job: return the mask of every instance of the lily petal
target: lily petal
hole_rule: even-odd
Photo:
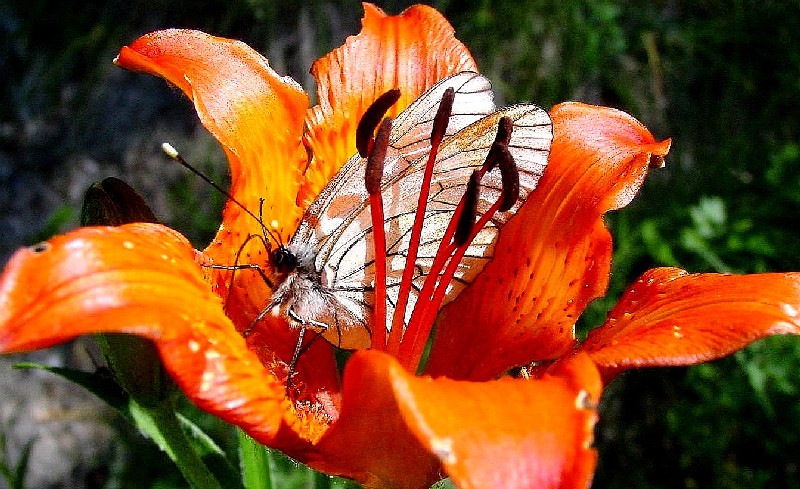
[[[539,379],[517,380],[508,378],[486,382],[455,381],[444,378],[421,378],[398,372],[393,380],[401,411],[413,431],[438,458],[457,486],[464,489],[493,487],[516,488],[586,488],[590,484],[596,463],[596,454],[592,447],[594,425],[598,417],[595,409],[601,392],[600,375],[587,355],[569,356]]]
[[[659,268],[648,271],[626,291],[603,325],[591,331],[580,349],[589,354],[602,370],[604,379],[609,380],[625,369],[653,366],[672,366],[697,364],[725,356],[761,338],[776,334],[800,334],[800,273],[773,273],[735,276],[722,274],[691,274],[676,268]]]
[[[454,29],[440,13],[428,6],[414,5],[397,16],[388,16],[380,8],[368,3],[363,3],[365,12],[360,33],[347,39],[345,44],[313,63],[311,71],[318,84],[318,104],[308,112],[308,143],[314,153],[314,160],[306,173],[306,182],[298,196],[298,202],[311,202],[338,170],[355,152],[355,128],[365,110],[381,95],[391,89],[400,88],[401,98],[386,115],[393,117],[441,79],[449,75],[463,71],[477,71],[477,67],[467,48],[454,37]]]
[[[578,103],[564,103],[550,111],[555,129],[549,164],[537,188],[515,216],[503,228],[495,248],[495,256],[471,286],[442,311],[428,369],[429,374],[476,380],[493,378],[512,367],[536,360],[555,359],[575,345],[574,323],[589,302],[606,291],[610,269],[611,238],[601,218],[605,212],[627,205],[641,186],[651,161],[662,159],[669,149],[670,140],[658,143],[642,124],[622,111]]]
[[[444,378],[417,377],[405,371],[395,359],[381,352],[361,351],[353,355],[345,371],[344,403],[340,420],[330,428],[318,446],[321,459],[308,461],[313,467],[353,478],[368,487],[427,487],[441,476],[440,464],[460,487],[527,487],[558,488],[587,487],[594,471],[597,455],[592,448],[593,428],[597,418],[595,407],[602,387],[597,369],[587,355],[570,356],[555,364],[541,378],[526,380],[505,379],[488,382],[455,381]]]
[[[140,223],[114,227],[85,227],[18,251],[10,260],[0,280],[0,352],[14,352],[49,347],[80,335],[96,333],[129,333],[145,337],[155,342],[167,370],[187,396],[201,408],[239,426],[264,444],[276,437],[286,405],[284,385],[263,367],[257,356],[247,349],[243,339],[223,312],[219,298],[212,293],[195,258],[195,251],[183,236],[161,225]]]
[[[262,214],[267,226],[277,220],[276,229],[284,243],[294,231],[302,213],[295,203],[307,154],[302,142],[302,131],[309,100],[298,84],[288,77],[280,77],[270,68],[266,59],[242,42],[216,37],[194,30],[169,29],[145,35],[121,50],[115,62],[119,66],[160,76],[179,87],[194,103],[201,122],[218,140],[226,151],[231,169],[231,194],[255,215]],[[271,266],[266,245],[259,239],[252,239],[242,248],[248,236],[263,237],[263,231],[257,219],[229,201],[223,213],[223,223],[215,238],[204,252],[216,265],[256,264],[269,271]],[[246,329],[269,301],[271,290],[260,275],[253,270],[235,271],[235,282],[230,283],[231,271],[217,269],[210,273],[210,279],[225,300],[225,310],[240,330]],[[297,340],[297,332],[289,329],[285,321],[271,317],[258,326],[262,333],[249,342],[267,364],[276,353],[288,363]],[[335,372],[332,351],[321,343],[306,355],[306,365],[313,365],[316,356],[329,372]],[[299,374],[308,382],[336,386],[338,379],[305,376],[304,365]],[[269,352],[262,347],[268,338]]]
[[[270,68],[266,59],[244,43],[191,30],[167,29],[143,36],[127,47],[123,47],[114,62],[119,66],[160,76],[181,89],[193,102],[202,123],[222,145],[228,157],[231,171],[231,194],[257,215],[260,207],[259,199],[264,199],[263,212],[265,221],[280,219],[278,227],[285,238],[293,232],[302,213],[294,204],[299,185],[300,170],[305,167],[307,154],[302,143],[302,133],[308,98],[300,86],[289,77],[281,77]],[[223,227],[205,253],[215,258],[219,256],[229,257],[236,251],[247,234],[262,234],[258,223],[229,202],[223,214]]]
[[[343,401],[340,418],[326,433],[318,445],[319,458],[303,460],[314,468],[330,474],[349,477],[369,488],[389,487],[406,488],[426,488],[439,479],[439,462],[410,431],[400,412],[392,380],[408,375],[394,358],[382,352],[365,350],[356,352],[347,363],[344,375]]]

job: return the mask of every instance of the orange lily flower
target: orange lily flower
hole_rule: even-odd
[[[139,335],[154,341],[166,369],[186,395],[201,408],[241,428],[259,442],[279,449],[316,469],[353,479],[369,487],[425,487],[447,475],[460,487],[588,487],[596,464],[593,433],[602,387],[626,368],[693,364],[721,357],[769,334],[800,333],[800,273],[739,276],[688,273],[671,267],[651,270],[630,287],[606,321],[579,345],[573,326],[588,303],[606,292],[613,248],[602,214],[629,204],[650,168],[662,164],[671,141],[657,142],[645,127],[621,111],[569,102],[551,109],[554,136],[549,165],[535,192],[501,231],[494,257],[474,282],[440,312],[425,376],[378,346],[352,354],[340,379],[331,344],[317,340],[302,356],[293,379],[298,396],[287,397],[286,374],[298,334],[281,318],[268,315],[246,339],[241,334],[269,301],[271,291],[263,279],[252,271],[212,269],[202,265],[248,263],[270,269],[267,250],[254,239],[242,247],[248,235],[261,235],[260,223],[229,202],[217,237],[200,253],[179,233],[155,223],[81,228],[16,253],[5,268],[0,285],[0,352],[16,352],[48,347],[83,334],[114,331]],[[388,115],[395,115],[444,76],[478,67],[445,18],[429,7],[415,6],[394,17],[367,3],[362,31],[313,65],[320,103],[309,109],[309,98],[294,81],[278,76],[263,57],[242,43],[187,30],[165,30],[146,35],[122,50],[115,62],[121,67],[160,75],[192,99],[202,122],[224,147],[230,164],[233,196],[249,209],[260,210],[286,243],[310,202],[355,151],[355,125],[371,102],[389,89],[400,88],[402,97]],[[532,364],[525,379],[504,376],[511,368]]]

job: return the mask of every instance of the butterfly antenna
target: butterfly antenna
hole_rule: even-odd
[[[284,243],[280,235],[276,233],[271,232],[264,224],[263,217],[263,208],[265,200],[262,196],[259,199],[259,218],[258,220],[262,227],[263,232],[269,234],[269,237],[276,241],[279,247],[284,247]],[[277,224],[270,223],[273,228],[277,228]]]
[[[257,222],[261,225],[263,236],[269,236],[277,245],[282,245],[282,240],[264,224],[263,219],[252,212],[243,204],[236,199],[231,193],[224,189],[216,183],[209,177],[187,162],[171,144],[164,142],[161,147],[166,155],[183,166],[202,179],[240,208]],[[263,199],[261,199],[259,213],[260,215],[263,207]]]

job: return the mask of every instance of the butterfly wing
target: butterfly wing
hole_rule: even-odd
[[[346,314],[367,329],[371,305],[374,273],[374,256],[371,242],[365,238],[371,234],[372,223],[368,207],[369,197],[364,184],[365,160],[356,154],[340,170],[334,179],[328,183],[306,212],[290,242],[295,248],[310,247],[315,250],[317,269],[321,271],[323,283],[335,293]],[[445,91],[452,86],[455,93],[453,108],[448,124],[446,136],[451,136],[461,129],[490,113],[495,109],[491,84],[485,77],[473,72],[463,72],[442,80],[415,101],[394,120],[390,137],[390,146],[383,174],[395,182],[399,178],[399,174],[421,158],[426,158],[431,149],[430,136],[434,119]],[[357,343],[358,332],[332,331],[326,338],[335,345],[346,348]]]
[[[429,153],[431,149],[430,137],[434,119],[443,95],[447,88],[453,88],[455,92],[453,107],[445,136],[451,136],[465,127],[493,112],[495,108],[490,82],[483,76],[473,72],[463,72],[441,80],[394,119],[389,141],[390,145],[384,168],[384,181],[397,181],[400,173]],[[326,261],[335,243],[354,231],[349,225],[357,215],[367,209],[369,197],[364,184],[365,159],[356,154],[342,167],[337,175],[326,186],[307,210],[291,242],[316,244],[319,251],[318,259]]]
[[[505,115],[515,121],[509,148],[520,170],[520,199],[509,212],[496,215],[470,245],[446,294],[445,303],[456,296],[480,271],[490,259],[499,228],[535,187],[546,165],[552,133],[549,117],[542,109],[532,105],[517,106],[495,112],[490,81],[475,73],[461,73],[443,80],[423,95],[396,118],[391,133],[382,182],[387,246],[387,318],[391,319],[397,299],[425,167],[431,148],[429,138],[443,92],[451,86],[456,92],[447,131],[437,156],[411,293],[405,319],[409,319],[419,290],[428,272],[450,220],[464,192],[472,170],[482,165],[494,139],[499,119]],[[356,154],[341,170],[310,207],[292,239],[292,243],[303,243],[315,247],[317,269],[321,271],[323,284],[329,288],[349,314],[368,330],[374,283],[374,255],[372,247],[372,223],[364,181],[365,161]],[[499,172],[491,172],[483,178],[478,213],[485,213],[502,190]],[[349,344],[347,330],[328,340],[344,348]]]

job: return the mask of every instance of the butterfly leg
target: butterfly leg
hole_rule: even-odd
[[[301,327],[299,333],[298,338],[292,358],[289,367],[286,385],[287,397],[292,386],[292,381],[295,371],[296,365],[300,355],[305,334],[306,328]]]
[[[301,325],[299,337],[295,349],[290,365],[290,372],[294,371],[294,367],[295,367],[300,355],[304,352],[319,338],[327,331],[329,325],[315,320],[302,318],[294,312],[293,308],[288,308],[288,316],[293,320],[297,322]],[[302,344],[306,330],[309,325],[320,329],[322,331],[314,331],[316,334],[304,348]]]
[[[270,304],[260,311],[258,315],[253,319],[248,327],[242,332],[242,337],[246,338],[251,334],[257,324],[273,310],[273,308],[279,304],[279,300],[274,299]]]
[[[310,319],[305,319],[296,314],[294,310],[290,307],[287,314],[293,320],[297,322],[301,325],[297,341],[289,367],[289,371],[287,379],[286,389],[288,394],[290,390],[293,376],[296,370],[296,366],[300,356],[311,347],[314,342],[321,337],[328,328],[327,324]],[[303,345],[306,330],[308,325],[312,325],[323,330],[319,331],[313,330],[317,334],[305,345]]]
[[[225,270],[254,270],[260,275],[263,280],[270,288],[274,288],[273,283],[268,277],[264,271],[263,271],[262,267],[256,264],[248,264],[226,265],[220,265],[212,264],[210,265],[202,265],[203,267],[212,269]]]

